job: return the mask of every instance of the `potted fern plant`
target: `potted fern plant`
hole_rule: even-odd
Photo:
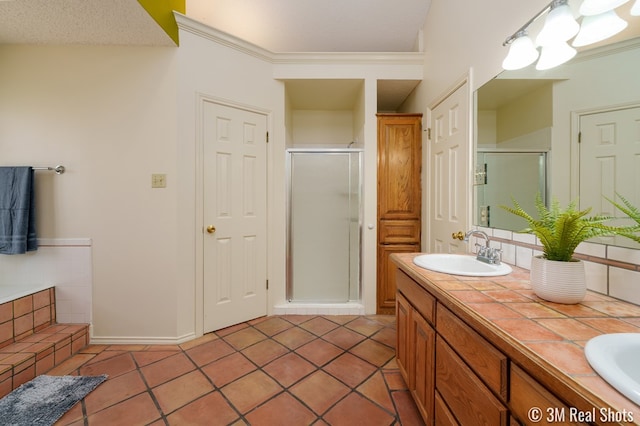
[[[610,236],[620,233],[622,229],[604,224],[612,218],[604,215],[588,216],[592,208],[578,210],[573,200],[566,208],[562,209],[556,199],[552,201],[550,208],[546,207],[539,193],[534,201],[539,218],[535,218],[523,210],[517,201],[513,198],[513,207],[500,206],[506,210],[526,220],[529,226],[521,232],[536,234],[543,248],[543,254],[532,258],[530,279],[533,290],[538,297],[556,303],[574,304],[582,301],[586,293],[586,282],[584,265],[581,260],[574,258],[574,251],[580,243],[591,238],[601,236]]]

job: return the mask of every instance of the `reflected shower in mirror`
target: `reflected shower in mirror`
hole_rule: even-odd
[[[535,212],[535,200],[538,193],[544,201],[546,197],[546,172],[547,156],[545,151],[513,151],[503,150],[499,151],[478,149],[476,157],[476,170],[474,183],[476,200],[478,207],[476,221],[478,225],[486,227],[495,227],[493,223],[498,224],[500,228],[515,231],[520,231],[524,227],[520,218],[498,207],[502,205],[512,206],[513,196],[526,212]]]
[[[505,71],[478,89],[475,100],[476,177],[483,172],[485,153],[529,152],[548,153],[546,174],[542,177],[534,177],[534,184],[539,185],[540,179],[546,180],[547,201],[556,197],[563,205],[572,200],[578,200],[580,208],[593,207],[592,213],[622,216],[605,198],[613,199],[616,193],[622,194],[635,205],[640,205],[640,77],[640,36],[581,52],[573,60],[557,68],[545,71],[538,71],[531,67],[515,71]],[[517,179],[506,172],[511,168],[517,176],[521,172],[515,167],[506,167],[491,192],[500,194],[508,200],[513,196],[520,202],[532,202],[535,196],[526,192],[524,181],[531,187],[530,178]],[[526,227],[524,222],[517,224],[503,222],[497,213],[497,206],[489,205],[484,194],[487,188],[476,179],[475,210],[475,224],[481,225],[489,206],[489,227],[516,230]],[[603,241],[603,243],[638,247],[636,243],[624,239]],[[491,171],[489,167],[487,181],[491,182]]]

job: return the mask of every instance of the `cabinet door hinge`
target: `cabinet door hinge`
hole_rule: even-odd
[[[431,140],[431,128],[427,128],[427,136],[428,140]]]
[[[269,281],[267,278],[266,283],[266,290],[270,289],[269,288]]]
[[[266,143],[269,143],[269,132],[266,132]]]
[[[579,132],[578,135],[578,143],[581,143],[582,139],[581,141],[582,137],[582,132]]]

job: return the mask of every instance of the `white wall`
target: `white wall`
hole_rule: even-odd
[[[502,71],[501,64],[509,49],[502,46],[503,41],[549,3],[545,0],[534,0],[526,2],[517,2],[506,0],[471,1],[467,0],[433,0],[423,30],[424,35],[425,69],[423,81],[402,109],[427,112],[428,106],[472,68],[472,92]]]
[[[177,277],[175,264],[177,232],[176,200],[177,194],[175,157],[177,124],[175,96],[176,64],[176,48],[73,46],[14,46],[0,45],[3,68],[0,83],[0,151],[2,165],[65,165],[68,171],[62,175],[49,174],[38,192],[39,215],[38,219],[39,237],[51,239],[90,239],[92,243],[93,267],[93,331],[95,336],[106,338],[117,336],[159,338],[176,337],[176,287]],[[167,189],[151,189],[151,173],[167,173]]]
[[[294,110],[292,114],[293,147],[325,147],[329,146],[337,148],[347,148],[350,142],[354,140],[354,125],[353,111],[347,110],[328,111],[322,110]]]

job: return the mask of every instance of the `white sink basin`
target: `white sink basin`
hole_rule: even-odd
[[[612,386],[636,404],[640,404],[640,333],[614,333],[597,336],[588,341],[585,347],[585,354],[589,363],[598,374]]]
[[[512,268],[508,265],[503,263],[496,265],[488,264],[477,260],[475,256],[455,254],[434,253],[416,256],[413,261],[417,266],[434,271],[456,275],[471,276],[493,276],[506,275],[512,272]]]

